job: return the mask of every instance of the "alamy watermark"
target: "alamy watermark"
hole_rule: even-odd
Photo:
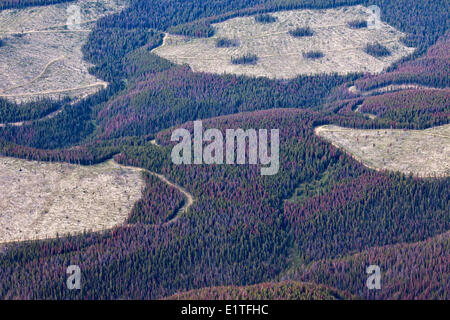
[[[67,9],[66,11],[68,15],[66,23],[67,29],[72,30],[80,30],[82,21],[81,14],[81,10],[80,6],[76,5],[70,5]]]
[[[381,288],[381,270],[379,266],[375,265],[371,265],[366,268],[366,272],[369,276],[366,281],[366,285],[369,290],[380,290]]]
[[[367,21],[367,28],[370,29],[380,29],[381,27],[381,8],[375,5],[372,5],[367,8],[370,16]]]
[[[225,136],[225,157],[224,154],[224,138],[221,130],[215,129],[210,129],[203,131],[202,121],[194,121],[194,135],[192,140],[191,134],[188,130],[183,128],[177,129],[172,133],[171,142],[178,142],[172,149],[171,157],[173,164],[230,164],[228,165],[237,164],[242,165],[247,163],[247,159],[249,165],[261,164],[261,175],[274,175],[278,173],[279,169],[279,129],[270,129],[270,154],[268,151],[268,129],[259,129],[258,132],[254,129],[227,129]],[[203,147],[203,142],[211,142],[207,145]]]
[[[70,265],[66,270],[66,274],[69,275],[66,282],[67,288],[70,290],[80,290],[81,288],[81,270],[79,266],[77,265]]]

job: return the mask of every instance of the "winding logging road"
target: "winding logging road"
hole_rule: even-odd
[[[168,178],[161,174],[151,171],[144,169],[140,169],[145,172],[156,177],[166,184],[174,188],[185,196],[186,200],[183,206],[174,214],[172,218],[165,222],[160,225],[164,226],[169,225],[177,221],[180,215],[188,211],[188,209],[194,204],[194,199],[193,195],[189,193],[186,189],[170,181]],[[116,166],[117,164],[121,168],[135,169],[138,167],[126,166],[122,165],[113,160],[112,160]]]
[[[162,225],[169,225],[177,221],[180,215],[183,213],[187,212],[188,209],[192,206],[194,202],[194,198],[193,197],[187,190],[180,186],[168,180],[165,176],[146,170],[146,172],[155,176],[168,185],[175,188],[176,189],[186,197],[186,200],[182,208],[179,209],[173,217],[169,220],[163,223]]]

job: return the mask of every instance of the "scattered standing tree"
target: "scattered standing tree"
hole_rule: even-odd
[[[382,57],[391,55],[391,53],[389,49],[379,43],[375,43],[371,44],[368,44],[365,49],[365,52],[375,57]]]
[[[319,59],[324,57],[324,54],[320,51],[311,51],[303,53],[303,57],[307,59]]]
[[[348,26],[353,29],[358,29],[367,28],[368,25],[366,20],[353,20],[348,22]]]
[[[216,42],[216,47],[220,48],[237,47],[240,45],[239,40],[235,39],[222,38],[218,38]]]
[[[289,31],[289,34],[294,37],[308,37],[313,36],[314,32],[313,31],[310,27],[297,27],[296,29]]]
[[[259,23],[266,24],[274,23],[274,22],[278,21],[277,17],[267,14],[260,14],[255,16],[255,21]]]
[[[231,63],[234,64],[249,64],[254,65],[257,63],[258,59],[258,57],[254,54],[246,54],[246,55],[239,57],[231,57]]]

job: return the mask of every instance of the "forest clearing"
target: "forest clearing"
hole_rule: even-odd
[[[416,176],[423,177],[438,177],[450,175],[450,125],[446,125],[423,130],[402,130],[388,129],[366,130],[355,129],[339,127],[334,125],[327,125],[315,128],[315,134],[331,142],[337,147],[344,150],[367,166],[379,170],[379,169],[397,171],[407,174],[411,173]]]
[[[88,231],[97,231],[111,228],[124,222],[127,218],[134,203],[141,198],[141,192],[144,187],[141,169],[126,168],[111,161],[93,166],[81,166],[64,163],[51,163],[0,157],[0,226],[0,243],[14,241],[51,238]]]
[[[82,47],[88,39],[90,31],[95,27],[95,22],[102,17],[118,12],[125,7],[125,1],[121,0],[107,1],[78,0],[73,2],[27,8],[20,10],[11,9],[0,11],[0,38],[3,44],[0,48],[0,67],[3,71],[0,75],[0,97],[17,102],[25,102],[42,98],[52,98],[67,97],[76,98],[96,92],[105,86],[105,82],[98,79],[88,71],[92,65],[83,58]],[[68,23],[71,13],[71,7],[80,9],[80,24],[73,28],[68,28]]]
[[[399,59],[412,53],[415,49],[404,46],[400,41],[404,34],[384,22],[380,22],[380,29],[365,28],[353,29],[348,26],[349,22],[356,19],[367,20],[369,16],[366,8],[362,6],[353,6],[323,10],[293,10],[270,13],[277,20],[272,23],[255,23],[255,16],[241,17],[214,24],[215,36],[207,38],[192,38],[179,35],[167,34],[162,46],[152,51],[157,54],[176,63],[189,65],[194,72],[224,73],[284,79],[293,78],[301,74],[316,74],[336,72],[342,74],[357,72],[365,72],[378,73]],[[372,42],[382,43],[392,54],[384,57],[374,57],[364,51],[365,46]],[[257,63],[247,64],[233,64],[229,58],[256,54]],[[313,36],[295,37],[288,33],[297,27],[309,27]],[[320,52],[319,59],[307,59],[307,52]],[[219,40],[228,41],[231,45],[220,47],[216,45]]]

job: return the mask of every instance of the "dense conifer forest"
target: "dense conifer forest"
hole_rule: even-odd
[[[107,88],[80,101],[41,101],[18,105],[0,99],[0,123],[28,121],[24,126],[0,126],[0,154],[24,159],[92,165],[113,158],[121,164],[142,168],[165,176],[194,196],[194,204],[173,223],[166,224],[186,201],[182,194],[149,174],[145,174],[146,187],[123,225],[108,231],[4,245],[0,248],[0,299],[147,299],[173,298],[400,299],[448,299],[450,205],[448,177],[423,179],[398,173],[372,170],[314,134],[314,127],[326,124],[372,129],[387,128],[422,129],[450,123],[448,34],[449,2],[418,0],[336,0],[215,0],[130,0],[130,6],[122,12],[99,20],[83,49],[84,58],[94,65],[90,72],[109,83]],[[193,72],[188,66],[171,63],[150,51],[163,43],[164,31],[199,37],[210,37],[215,33],[210,24],[233,17],[257,14],[261,23],[271,23],[268,13],[282,9],[329,8],[353,4],[377,5],[383,8],[383,20],[406,33],[405,43],[418,48],[416,52],[380,75],[358,74],[341,75],[337,74],[307,75],[285,80]],[[193,120],[202,119],[205,128],[217,128],[223,132],[231,128],[280,128],[280,172],[273,176],[260,176],[260,165],[174,165],[169,158],[173,143],[169,138],[175,126],[193,130]],[[386,272],[385,285],[375,293],[366,291],[364,267],[370,264],[379,264]],[[351,85],[362,91],[377,89],[392,84],[416,84],[430,87],[363,96],[349,91]],[[83,271],[83,285],[80,291],[69,291],[64,287],[67,265],[79,265]],[[0,1],[0,9],[53,2],[54,1]],[[361,111],[377,115],[373,120],[354,110],[359,106]],[[44,117],[57,110],[62,110],[52,118]]]

